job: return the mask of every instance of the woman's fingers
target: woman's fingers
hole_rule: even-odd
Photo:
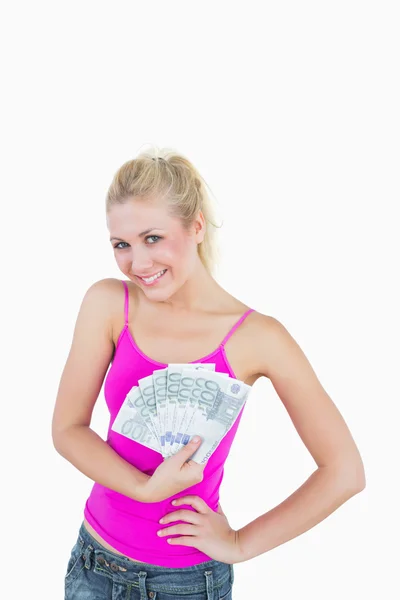
[[[197,512],[186,509],[179,509],[181,510],[174,511],[165,515],[159,522],[163,524],[173,522],[179,520],[186,521],[193,524],[197,525],[201,525],[201,515]]]
[[[161,529],[157,532],[160,537],[163,537],[169,535],[195,535],[198,526],[189,524],[180,524],[171,526]]]
[[[202,514],[207,514],[213,512],[205,501],[201,497],[194,495],[190,495],[184,496],[174,499],[173,503],[175,506],[185,504],[192,506],[196,511]]]

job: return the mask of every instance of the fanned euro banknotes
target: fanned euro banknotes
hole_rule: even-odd
[[[138,384],[129,391],[110,429],[162,454],[164,460],[174,454],[196,434],[203,438],[200,446],[190,459],[200,464],[205,464],[236,420],[252,387],[224,373],[216,372],[214,363],[173,363],[162,369],[154,370],[152,374],[138,380]]]

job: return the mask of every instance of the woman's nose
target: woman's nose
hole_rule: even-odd
[[[133,250],[132,261],[132,271],[135,273],[140,273],[147,272],[152,266],[153,262],[148,253],[146,249],[142,250],[137,248]]]

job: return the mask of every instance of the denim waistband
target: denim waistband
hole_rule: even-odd
[[[87,530],[82,521],[78,536],[78,543],[81,549],[80,553],[84,561],[83,568],[91,569],[98,574],[112,579],[114,583],[123,584],[141,591],[141,597],[152,598],[151,592],[161,592],[180,595],[207,592],[207,598],[213,598],[213,591],[219,589],[228,581],[233,585],[234,576],[232,564],[224,563],[216,560],[212,560],[188,567],[174,568],[154,565],[143,562],[139,563],[110,551],[100,544]]]

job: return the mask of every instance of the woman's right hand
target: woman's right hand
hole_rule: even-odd
[[[201,465],[192,460],[188,460],[194,453],[200,445],[201,439],[196,443],[192,440],[185,445],[175,454],[165,459],[143,485],[140,495],[140,501],[148,503],[162,501],[202,481],[205,464]]]

